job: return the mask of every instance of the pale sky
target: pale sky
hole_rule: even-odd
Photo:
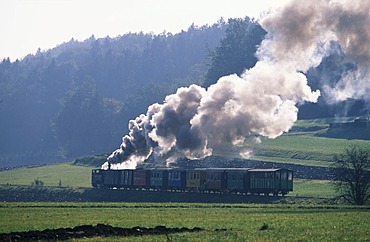
[[[156,34],[166,31],[174,34],[186,29],[193,23],[198,26],[216,23],[222,16],[224,19],[248,16],[257,20],[263,12],[273,9],[287,0],[171,0],[51,0],[0,0],[0,61],[8,56],[12,61],[23,58],[28,54],[36,52],[39,47],[43,51],[54,47],[73,38],[80,41],[87,39],[93,34],[97,38],[109,36],[114,37],[130,32],[138,32],[142,31],[146,33],[152,32]]]

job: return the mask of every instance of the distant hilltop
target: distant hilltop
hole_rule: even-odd
[[[341,122],[333,122],[329,124],[329,127],[326,132],[321,133],[321,136],[330,137],[330,138],[349,139],[349,140],[354,139],[370,140],[370,121],[369,117],[365,118],[357,118],[353,120],[349,121]]]

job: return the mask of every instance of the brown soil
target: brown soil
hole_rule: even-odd
[[[191,229],[186,227],[180,228],[168,228],[164,226],[157,226],[153,228],[138,227],[128,228],[114,227],[109,225],[101,224],[97,224],[96,226],[88,225],[82,225],[71,228],[48,229],[40,231],[14,232],[8,233],[4,233],[0,234],[0,241],[45,241],[68,240],[76,238],[108,237],[109,236],[120,236],[124,237],[131,236],[156,235],[166,235],[175,233],[192,232],[198,232],[204,229],[196,227]]]

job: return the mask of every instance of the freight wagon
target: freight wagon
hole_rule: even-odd
[[[92,171],[92,186],[96,188],[139,189],[146,189],[167,191],[198,192],[240,193],[247,194],[267,195],[272,194],[276,196],[280,194],[284,195],[293,190],[293,171],[281,168],[277,169],[260,169],[238,168],[213,168],[179,169],[157,169],[115,170],[107,170],[97,169]]]

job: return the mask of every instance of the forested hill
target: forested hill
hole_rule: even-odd
[[[180,86],[187,86],[192,83],[204,84],[205,80],[211,85],[213,77],[235,72],[234,68],[219,71],[218,65],[226,67],[224,62],[213,66],[221,52],[230,51],[230,44],[243,35],[251,45],[243,54],[247,56],[242,62],[237,61],[239,74],[246,68],[253,66],[256,60],[254,53],[265,33],[257,23],[246,17],[245,19],[231,19],[226,22],[222,19],[211,26],[191,26],[185,31],[175,34],[165,32],[159,35],[140,33],[130,33],[114,38],[107,37],[97,39],[93,36],[81,42],[73,40],[46,51],[39,51],[34,55],[28,55],[23,59],[12,62],[7,58],[0,63],[0,167],[26,164],[34,164],[72,158],[82,155],[110,152],[119,146],[122,135],[127,132],[128,120],[134,118],[141,113],[145,113],[148,105],[157,102],[162,102],[166,95],[172,93]],[[227,45],[229,49],[223,49],[221,39]],[[215,71],[209,71],[211,65]],[[228,66],[235,65],[231,62]]]
[[[11,62],[8,57],[0,62],[0,167],[47,163],[66,159],[70,160],[78,156],[113,152],[120,145],[122,136],[127,133],[128,121],[147,111],[148,106],[156,102],[162,102],[165,96],[175,92],[177,88],[194,83],[207,87],[216,82],[219,77],[232,73],[241,74],[243,70],[253,67],[257,61],[255,53],[266,33],[258,23],[247,17],[243,19],[231,19],[226,22],[222,19],[211,26],[191,26],[185,31],[175,34],[164,32],[158,35],[139,33],[130,33],[114,38],[107,37],[97,39],[93,36],[81,42],[73,40],[46,51],[39,51],[34,55],[28,55],[24,59]],[[339,49],[325,58],[322,64],[306,73],[313,89],[320,88],[327,82],[335,83],[345,71],[355,67],[344,58]],[[355,112],[348,115],[356,115],[367,108],[368,104],[354,100],[335,105],[329,106],[320,98],[318,104],[306,104],[300,107],[299,118],[314,118],[325,117],[336,114],[337,110],[350,110]]]

